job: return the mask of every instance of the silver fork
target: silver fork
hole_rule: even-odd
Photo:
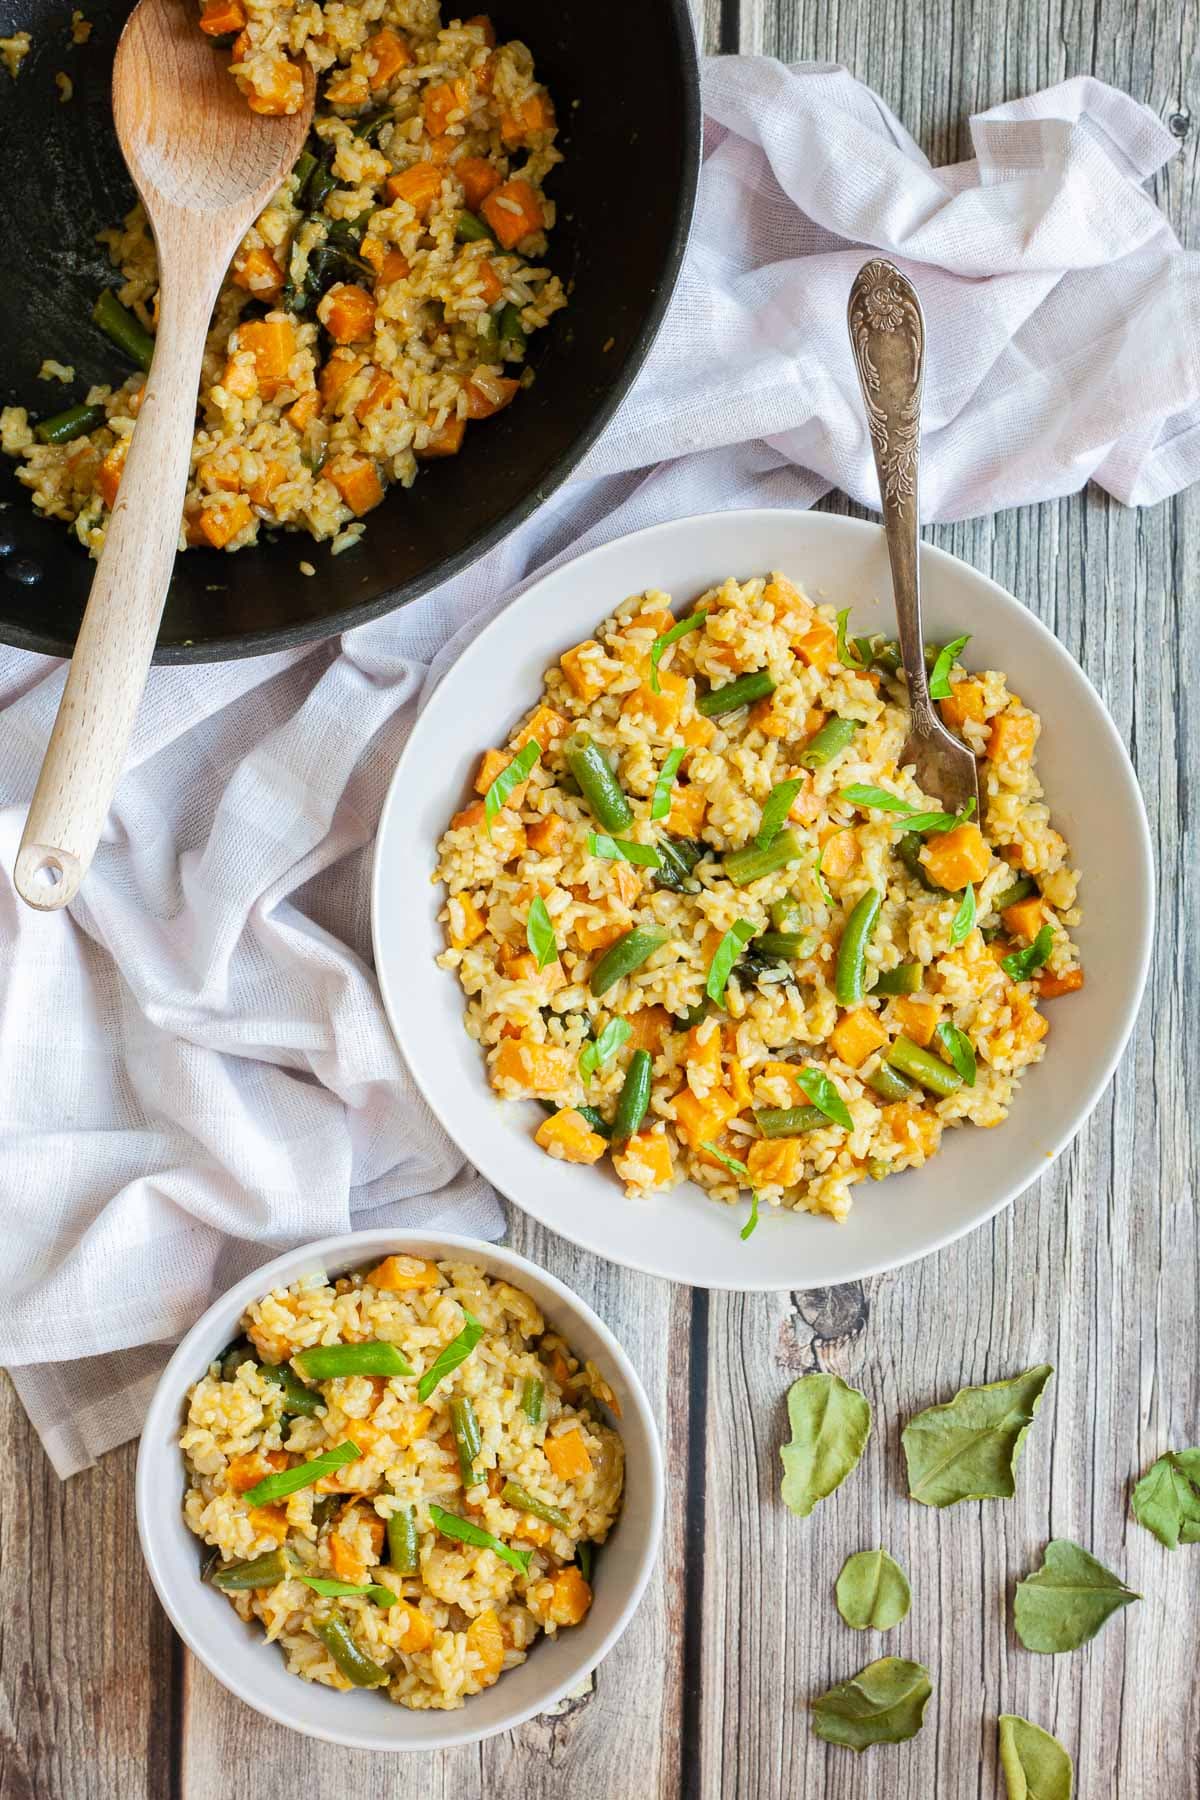
[[[853,354],[865,404],[881,494],[882,514],[889,552],[900,647],[908,687],[910,724],[899,762],[913,765],[917,784],[949,812],[960,812],[972,801],[977,817],[979,800],[976,760],[969,747],[945,727],[930,696],[925,662],[919,579],[918,453],[925,342],[924,319],[916,293],[904,274],[884,259],[873,259],[860,270],[849,293],[848,320]]]

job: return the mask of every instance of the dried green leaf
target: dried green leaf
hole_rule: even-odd
[[[816,1503],[835,1491],[858,1463],[867,1442],[871,1424],[871,1408],[865,1396],[835,1375],[819,1373],[798,1378],[789,1389],[787,1400],[792,1439],[779,1451],[785,1468],[781,1491],[784,1502],[798,1517],[808,1517]]]
[[[928,1671],[921,1664],[890,1656],[870,1663],[850,1680],[838,1684],[812,1702],[814,1733],[826,1741],[848,1747],[859,1753],[875,1743],[898,1743],[914,1736],[922,1725],[924,1710],[933,1690]]]
[[[1013,1496],[1015,1466],[1024,1437],[1035,1415],[1046,1383],[1053,1372],[1051,1365],[1039,1365],[1011,1379],[960,1390],[950,1402],[931,1407],[912,1418],[902,1433],[911,1497],[926,1505],[947,1506],[963,1500]]]
[[[1060,1743],[1044,1730],[1019,1716],[1002,1714],[999,1719],[999,1754],[1009,1800],[1071,1800],[1073,1789],[1073,1773],[1071,1759]]]
[[[1172,1550],[1182,1544],[1200,1542],[1200,1448],[1162,1454],[1136,1485],[1132,1497],[1132,1511],[1139,1522],[1154,1534],[1167,1549]]]
[[[886,1551],[881,1548],[857,1553],[847,1559],[838,1578],[835,1591],[837,1607],[845,1623],[855,1630],[872,1629],[882,1631],[890,1629],[905,1617],[911,1604],[911,1593],[905,1573]]]
[[[1018,1638],[1027,1649],[1042,1654],[1057,1654],[1074,1650],[1095,1636],[1111,1614],[1142,1597],[1128,1588],[1107,1568],[1071,1540],[1061,1539],[1048,1542],[1042,1567],[1017,1584],[1014,1602],[1014,1625]]]

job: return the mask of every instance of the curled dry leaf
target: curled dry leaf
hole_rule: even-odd
[[[1058,1741],[1044,1730],[1019,1716],[1002,1714],[999,1719],[999,1751],[1008,1800],[1071,1800],[1073,1789],[1073,1772],[1071,1759]]]
[[[792,1439],[779,1450],[784,1467],[781,1491],[785,1505],[798,1516],[807,1518],[816,1504],[834,1491],[858,1463],[870,1433],[871,1411],[865,1396],[835,1375],[820,1373],[799,1378],[789,1389],[787,1400]]]
[[[1172,1550],[1182,1544],[1200,1542],[1200,1448],[1166,1453],[1157,1459],[1145,1476],[1136,1484],[1132,1497],[1132,1509],[1137,1520],[1154,1534],[1165,1547]]]
[[[902,1434],[911,1497],[926,1505],[945,1506],[969,1499],[1013,1497],[1016,1459],[1052,1372],[1051,1365],[1040,1365],[1010,1379],[960,1390],[951,1401],[925,1410],[909,1421]]]
[[[1114,1612],[1142,1597],[1125,1586],[1119,1578],[1072,1540],[1052,1540],[1046,1548],[1042,1567],[1017,1584],[1014,1603],[1014,1625],[1018,1638],[1027,1649],[1042,1654],[1056,1654],[1074,1650],[1092,1638]]]
[[[885,1550],[879,1549],[858,1552],[846,1559],[836,1584],[837,1607],[845,1623],[853,1629],[888,1630],[905,1618],[911,1603],[911,1592],[904,1572]]]
[[[870,1663],[849,1681],[839,1683],[811,1703],[814,1733],[829,1742],[848,1747],[859,1753],[875,1743],[898,1743],[914,1736],[921,1727],[925,1707],[933,1690],[928,1671],[921,1664],[890,1656]]]

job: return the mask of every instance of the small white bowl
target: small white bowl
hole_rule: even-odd
[[[510,1250],[465,1237],[374,1230],[332,1238],[287,1253],[254,1272],[215,1302],[181,1342],[158,1383],[142,1435],[136,1475],[136,1514],[143,1553],[160,1602],[188,1647],[226,1688],[260,1713],[305,1734],[350,1747],[375,1751],[427,1751],[472,1743],[516,1726],[561,1699],[607,1655],[633,1617],[656,1560],[662,1525],[664,1482],[660,1441],[642,1384],[620,1345],[596,1314],[556,1278]],[[594,1603],[581,1625],[535,1642],[526,1662],[454,1711],[412,1711],[369,1691],[343,1693],[288,1673],[280,1649],[266,1641],[260,1624],[245,1625],[223,1595],[199,1579],[203,1546],[182,1519],[185,1471],[178,1443],[189,1388],[234,1336],[246,1307],[271,1289],[319,1272],[334,1277],[394,1253],[437,1259],[463,1258],[528,1292],[577,1355],[594,1360],[617,1394],[626,1463],[625,1494],[620,1518],[597,1558]]]
[[[824,514],[778,510],[717,513],[670,522],[607,544],[535,583],[486,627],[448,671],[415,725],[393,779],[378,833],[373,894],[375,959],[384,1000],[400,1046],[425,1097],[468,1158],[505,1194],[554,1231],[600,1256],[673,1280],[714,1288],[772,1290],[832,1285],[900,1266],[982,1224],[1042,1174],[1079,1129],[1104,1090],[1135,1021],[1148,965],[1154,909],[1153,869],[1144,807],[1127,753],[1093,686],[1054,636],[1020,602],[966,563],[926,544],[920,558],[927,638],[944,641],[968,631],[967,667],[1007,670],[1013,690],[1043,718],[1037,763],[1054,823],[1068,838],[1073,865],[1081,870],[1082,925],[1074,931],[1088,978],[1084,991],[1053,1003],[1048,1054],[1024,1079],[1007,1121],[994,1131],[968,1127],[947,1134],[940,1152],[924,1168],[856,1187],[847,1223],[769,1208],[749,1241],[738,1240],[748,1207],[717,1204],[691,1183],[629,1202],[609,1171],[550,1160],[533,1142],[536,1106],[498,1100],[488,1085],[483,1054],[462,1027],[463,998],[456,979],[434,964],[445,943],[437,915],[445,894],[430,882],[438,840],[471,789],[481,752],[506,737],[539,695],[545,668],[628,596],[656,587],[671,594],[679,611],[724,577],[783,571],[820,601],[851,606],[854,633],[895,632],[886,546],[878,525]]]

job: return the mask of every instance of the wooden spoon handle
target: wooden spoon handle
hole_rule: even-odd
[[[191,262],[174,281],[164,278],[155,353],[64,690],[13,869],[16,888],[26,903],[41,910],[57,910],[72,901],[91,862],[109,808],[152,657],[177,548],[206,333],[224,263],[213,272]]]

